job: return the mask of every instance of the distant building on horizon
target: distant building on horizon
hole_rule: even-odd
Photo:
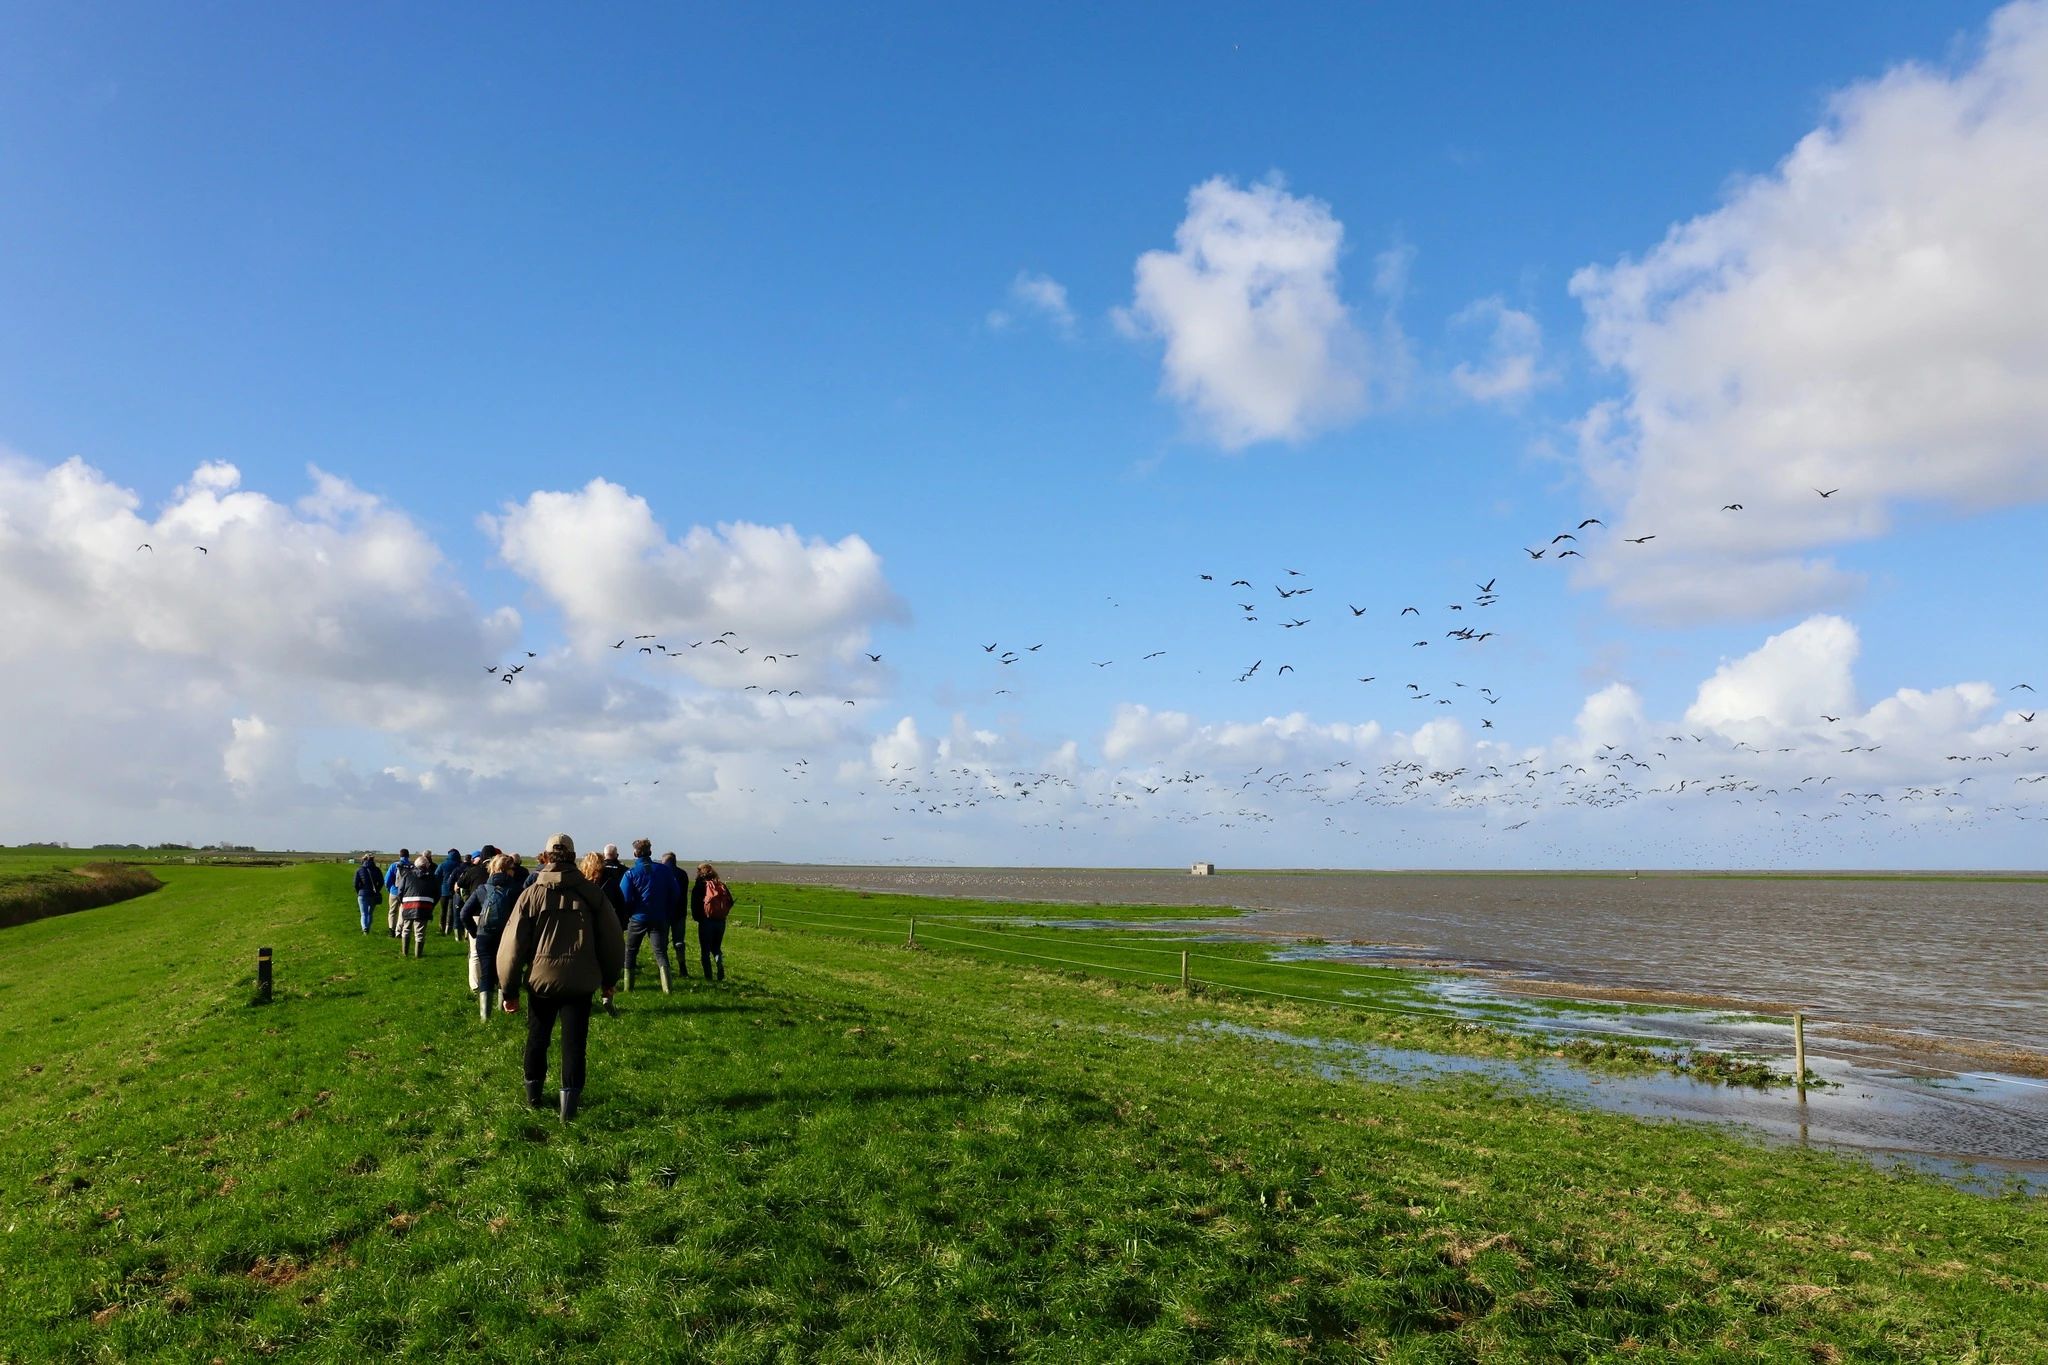
[[[1198,876],[1211,876],[1216,874],[1216,865],[1211,862],[1193,862],[1190,869],[1191,875]]]

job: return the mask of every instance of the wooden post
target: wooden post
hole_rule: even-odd
[[[272,1000],[273,977],[273,961],[271,947],[260,947],[257,956],[257,978],[258,998],[261,1003],[268,1003]]]
[[[909,934],[907,942],[910,947],[916,947],[915,926],[915,919],[912,915],[909,920]]]
[[[762,904],[757,899],[757,929],[762,927],[763,923],[762,916]]]
[[[1187,950],[1182,950],[1180,955],[1181,961],[1181,984],[1184,991],[1189,988],[1189,959]]]
[[[1797,1087],[1803,1092],[1805,1088],[1805,1076],[1806,1070],[1803,1013],[1797,1012],[1793,1015],[1793,1031],[1795,1055],[1795,1074]]]

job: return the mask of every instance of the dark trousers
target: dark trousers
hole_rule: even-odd
[[[650,942],[659,973],[665,981],[669,968],[669,928],[667,924],[635,919],[628,922],[625,932],[625,950],[628,973],[636,971],[639,948],[643,939]],[[678,943],[676,955],[676,966],[681,976],[687,977],[684,946]]]
[[[715,968],[716,979],[724,980],[722,942],[727,922],[724,918],[708,919],[697,921],[699,947],[703,974],[708,979],[713,977]]]
[[[548,1054],[556,1020],[560,1018],[562,1047],[561,1089],[580,1090],[584,1087],[588,1031],[593,999],[591,994],[554,995],[529,992],[527,1006],[527,1035],[523,1060],[525,1080],[535,1084],[544,1083],[546,1076]]]

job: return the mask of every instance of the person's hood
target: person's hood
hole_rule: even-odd
[[[511,887],[520,885],[524,879],[521,874],[513,873],[491,873],[487,880],[488,884]]]

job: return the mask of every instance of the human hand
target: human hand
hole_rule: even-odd
[[[501,1007],[505,1013],[512,1014],[517,1013],[519,1008],[516,998],[508,997],[503,999]]]

